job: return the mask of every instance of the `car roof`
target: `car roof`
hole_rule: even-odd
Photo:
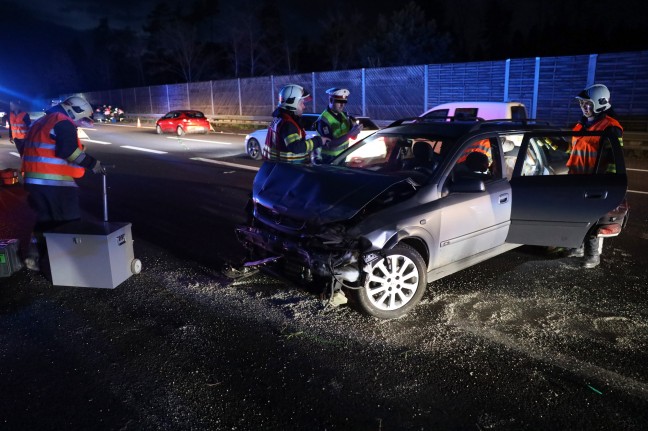
[[[516,131],[522,132],[527,131],[545,130],[564,131],[569,130],[552,126],[545,122],[515,120],[459,121],[445,121],[431,120],[418,117],[398,120],[380,131],[384,133],[431,134],[453,138],[458,138],[464,135],[472,132],[476,133],[480,132],[497,131],[507,132]]]

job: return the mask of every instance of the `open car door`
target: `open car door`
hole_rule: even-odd
[[[627,188],[627,179],[621,146],[617,137],[608,132],[547,132],[534,131],[525,134],[520,146],[510,182],[512,194],[511,223],[506,243],[549,246],[579,247],[587,233],[600,218],[617,207],[624,199]],[[564,151],[573,136],[595,136],[600,137],[598,154],[596,156],[596,166],[588,174],[568,174],[566,169],[557,169],[558,165],[566,163],[569,155]],[[563,151],[555,149],[562,146]]]

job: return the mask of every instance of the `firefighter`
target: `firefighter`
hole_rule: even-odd
[[[262,154],[265,160],[298,164],[306,164],[310,162],[311,153],[329,140],[325,137],[315,136],[311,138],[306,138],[306,133],[299,123],[299,118],[303,114],[305,107],[305,101],[310,99],[310,93],[301,86],[294,84],[289,84],[280,89],[278,106],[272,115],[273,119],[269,126],[265,144]]]
[[[22,155],[24,145],[24,141],[28,130],[31,124],[31,120],[28,113],[22,110],[22,104],[20,100],[13,101],[10,101],[9,130],[9,139],[16,147],[20,155]]]
[[[613,110],[610,103],[610,92],[606,86],[601,84],[596,84],[586,88],[576,96],[583,114],[582,119],[574,126],[573,131],[610,131],[617,136],[621,145],[623,145],[622,139],[623,129],[620,123],[615,119],[616,115]],[[594,136],[573,136],[571,144],[567,165],[570,174],[593,174],[595,167],[597,156],[600,150],[600,137]],[[603,238],[599,238],[594,234],[588,234],[580,248],[570,250],[568,257],[584,257],[583,268],[594,268],[600,264],[600,256],[603,244]],[[607,168],[608,172],[612,173],[616,172],[614,163],[610,163]]]
[[[77,126],[91,124],[92,107],[84,98],[73,96],[47,110],[45,115],[33,123],[26,136],[22,156],[22,166],[24,173],[24,181],[30,207],[36,212],[36,221],[25,261],[27,268],[37,271],[48,269],[47,252],[43,232],[57,227],[62,224],[80,219],[79,194],[75,179],[82,177],[87,169],[97,174],[104,172],[100,162],[85,152],[77,134]]]
[[[350,93],[348,89],[335,87],[327,90],[326,93],[329,98],[329,104],[327,108],[320,116],[317,121],[317,130],[320,135],[330,139],[329,144],[321,149],[321,154],[322,162],[328,163],[348,148],[350,138],[355,139],[364,127],[360,124],[355,124],[354,120],[344,110],[348,101]]]

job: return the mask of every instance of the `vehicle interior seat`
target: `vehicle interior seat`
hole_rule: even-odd
[[[412,146],[412,152],[413,158],[407,161],[407,163],[404,167],[404,169],[416,170],[428,174],[428,175],[433,173],[436,165],[435,155],[431,146],[428,142],[422,141],[416,141]]]

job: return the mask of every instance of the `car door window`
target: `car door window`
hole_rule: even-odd
[[[455,182],[467,179],[478,179],[486,182],[501,178],[502,176],[502,171],[500,153],[497,137],[489,137],[474,140],[465,146],[451,171],[449,181]]]

